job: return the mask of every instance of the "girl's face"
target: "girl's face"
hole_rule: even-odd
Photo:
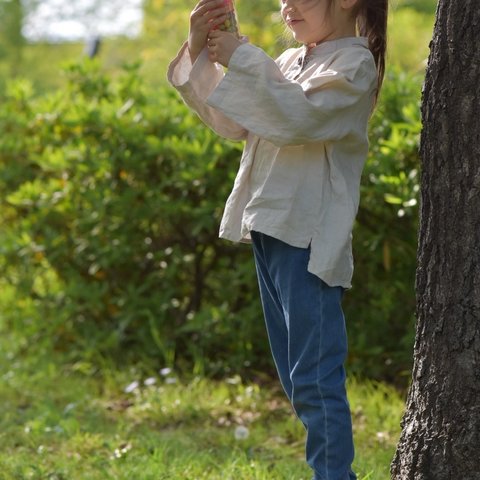
[[[335,34],[335,29],[333,23],[334,13],[334,5],[330,8],[330,0],[281,0],[281,14],[286,24],[291,31],[296,41],[308,45],[314,44],[332,38]]]

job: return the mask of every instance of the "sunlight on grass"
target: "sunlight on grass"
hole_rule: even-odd
[[[2,372],[0,392],[2,403],[0,450],[1,479],[129,479],[268,480],[310,480],[312,474],[304,462],[304,431],[277,386],[244,385],[238,376],[219,382],[198,378],[185,382],[177,378],[173,372],[165,370],[143,377],[136,371],[121,372],[108,370],[94,373],[78,366],[60,367],[51,363],[26,366],[20,362],[11,362],[7,371]],[[355,467],[360,480],[385,480],[399,433],[399,423],[403,405],[397,393],[386,385],[350,380],[349,389],[357,448]]]

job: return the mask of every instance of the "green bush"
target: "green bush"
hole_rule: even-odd
[[[433,34],[434,15],[426,11],[411,7],[406,7],[392,10],[389,16],[388,33],[388,42],[387,63],[401,68],[409,72],[419,73],[423,75],[425,70],[429,53],[429,44]]]
[[[418,146],[421,128],[420,109],[420,77],[413,77],[402,72],[398,69],[391,69],[386,76],[379,104],[370,124],[370,150],[361,185],[361,201],[354,234],[355,266],[354,287],[346,297],[346,312],[351,338],[351,360],[354,370],[404,383],[410,372],[414,334],[416,247],[420,182]]]
[[[233,181],[241,146],[220,140],[196,120],[169,90],[145,93],[134,68],[114,85],[94,67],[73,66],[69,73],[71,82],[68,90],[33,102],[23,85],[15,84],[5,101],[0,123],[3,132],[0,148],[3,229],[1,246],[6,278],[18,288],[18,295],[37,299],[39,314],[33,325],[16,324],[16,330],[32,330],[59,349],[82,355],[148,356],[157,357],[163,366],[187,362],[201,369],[203,358],[208,358],[209,371],[226,366],[230,360],[242,364],[259,350],[265,352],[263,342],[253,344],[263,331],[248,248],[235,248],[216,238],[224,202]]]
[[[0,308],[3,313],[0,328],[17,334],[18,349],[62,351],[73,360],[109,358],[130,363],[149,359],[158,365],[193,370],[197,373],[223,374],[231,370],[260,372],[273,369],[262,317],[250,248],[218,240],[218,224],[238,166],[242,144],[223,141],[203,126],[170,89],[144,88],[136,67],[130,67],[114,82],[94,64],[87,63],[70,67],[68,89],[35,99],[27,83],[11,83],[0,110],[0,182],[2,227],[0,231]],[[381,102],[372,122],[372,148],[363,183],[363,199],[355,234],[357,265],[353,290],[346,297],[353,369],[364,374],[385,377],[408,369],[412,338],[413,278],[415,262],[418,120],[418,82],[393,70],[387,78]]]
[[[404,7],[411,8],[420,12],[430,14],[435,14],[438,2],[438,0],[397,0],[397,6],[402,8]]]

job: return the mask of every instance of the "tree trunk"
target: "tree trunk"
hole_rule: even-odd
[[[423,94],[422,114],[423,126],[421,141],[422,173],[422,196],[416,288],[417,296],[417,325],[412,383],[402,424],[403,429],[391,470],[393,480],[480,480],[480,0],[440,0]]]

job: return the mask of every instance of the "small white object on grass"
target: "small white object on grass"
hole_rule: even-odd
[[[128,385],[124,390],[125,393],[131,393],[136,390],[139,386],[139,382],[138,381],[134,381]]]
[[[243,426],[238,426],[235,428],[234,435],[236,440],[244,440],[248,438],[249,436],[249,430],[247,427]]]

